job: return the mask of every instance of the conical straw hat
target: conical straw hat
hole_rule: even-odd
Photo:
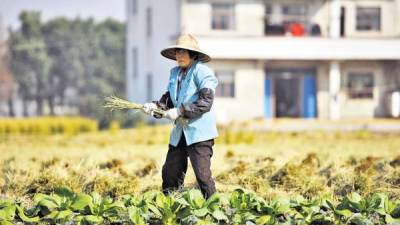
[[[161,51],[161,56],[162,55],[167,58],[174,60],[176,60],[175,51],[178,48],[190,50],[198,53],[198,59],[203,62],[205,63],[210,61],[211,57],[200,49],[198,45],[198,41],[191,35],[190,34],[186,34],[181,36],[180,36],[176,44],[168,47],[165,49]]]

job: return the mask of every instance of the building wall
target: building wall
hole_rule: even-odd
[[[206,0],[190,1],[186,0],[183,5],[182,18],[184,32],[200,35],[223,35],[228,36],[232,35],[255,36],[264,36],[264,17],[265,5],[270,5],[273,7],[279,7],[285,4],[309,4],[309,15],[310,23],[320,24],[322,36],[328,36],[331,16],[330,13],[331,2],[320,0],[313,1],[301,0],[282,0],[278,1],[272,0],[267,0],[263,1],[259,0],[215,1],[216,0],[204,1]],[[341,0],[340,6],[345,8],[345,37],[391,37],[400,35],[400,0],[360,0],[356,1],[352,0]],[[214,2],[235,2],[236,29],[227,31],[211,30],[211,4]],[[360,31],[356,30],[356,10],[358,6],[369,7],[381,7],[381,31]]]
[[[329,80],[328,71],[329,65],[327,61],[281,61],[267,61],[265,64],[265,68],[270,69],[278,69],[282,68],[293,69],[315,69],[316,87],[317,113],[317,118],[329,118]],[[272,93],[272,104],[274,108],[275,104],[274,99],[274,93]],[[275,113],[273,108],[273,115]]]
[[[151,53],[148,59],[151,63],[147,69],[147,73],[152,72],[153,81],[152,99],[155,100],[159,100],[162,95],[167,91],[167,86],[170,74],[170,69],[178,65],[176,61],[165,58],[159,53],[164,49],[171,45],[175,45],[181,33],[181,25],[180,16],[181,9],[180,0],[152,0],[153,16],[153,34],[148,40],[149,44],[151,47]]]
[[[382,95],[381,96],[380,102],[382,102],[382,106],[383,116],[387,116],[391,117],[392,115],[391,109],[389,107],[390,101],[389,103],[388,94],[394,91],[399,91],[400,89],[400,61],[384,61],[386,62],[382,62],[384,69],[384,82],[381,86]]]
[[[147,75],[152,73],[152,100],[156,100],[165,92],[170,70],[177,63],[161,56],[160,51],[164,48],[175,43],[181,33],[192,33],[195,37],[208,36],[219,38],[230,36],[264,36],[264,4],[280,5],[293,2],[293,0],[282,0],[278,1],[268,0],[237,0],[235,6],[236,29],[231,31],[211,30],[211,2],[232,2],[228,0],[155,0],[137,1],[138,9],[136,14],[132,15],[130,4],[132,0],[127,0],[128,21],[127,26],[127,91],[128,99],[140,103],[148,101]],[[289,68],[315,68],[316,72],[317,104],[317,118],[329,118],[329,61],[314,61],[258,60],[255,56],[253,60],[234,59],[215,59],[207,64],[212,70],[233,70],[235,75],[235,98],[215,98],[215,105],[217,116],[221,119],[250,119],[264,116],[264,98],[265,68]],[[378,60],[367,61],[341,61],[340,66],[342,81],[342,86],[339,96],[341,118],[348,118],[362,117],[367,118],[387,116],[385,104],[385,93],[390,89],[384,85],[393,83],[393,77],[400,76],[395,68],[399,68],[398,63],[387,61],[383,62]],[[341,5],[346,7],[346,37],[392,37],[400,34],[400,0],[358,0],[341,0]],[[374,76],[374,98],[358,100],[348,98],[344,81],[349,72],[372,72]],[[381,32],[356,31],[356,6],[381,6]],[[310,6],[310,17],[311,23],[318,23],[321,27],[322,35],[327,36],[329,32],[330,8],[330,1],[313,0]],[[138,77],[133,79],[132,50],[135,46],[138,50]],[[152,32],[149,36],[146,31],[146,12],[148,7],[152,7]],[[309,0],[295,0],[296,3],[309,4]]]
[[[395,8],[394,21],[395,31],[394,35],[398,37],[400,36],[400,0],[395,0]]]
[[[384,107],[384,103],[382,98],[384,97],[385,88],[383,84],[385,83],[385,79],[384,68],[382,63],[378,61],[346,61],[341,64],[341,88],[339,96],[340,108],[340,114],[341,118],[368,118],[381,117],[386,114]],[[373,72],[374,87],[373,90],[373,99],[352,99],[348,97],[348,93],[346,83],[347,77],[351,72],[368,73]]]
[[[345,27],[345,37],[376,37],[383,36],[387,37],[399,35],[399,27],[400,25],[398,21],[396,21],[397,13],[399,13],[399,5],[398,0],[386,0],[382,1],[378,0],[361,0],[357,1],[351,0],[341,0],[341,6],[345,8],[346,12],[345,19],[346,22]],[[356,30],[356,11],[358,6],[367,7],[381,7],[381,31],[362,31]]]
[[[386,0],[382,1],[378,0],[360,0],[356,1],[352,0],[340,0],[341,7],[345,7],[345,36],[348,37],[381,37],[379,36],[391,37],[400,35],[400,0]],[[331,6],[331,1],[314,1],[300,0],[296,1],[290,0],[282,0],[278,1],[272,0],[265,0],[265,3],[277,7],[286,4],[309,4],[309,15],[310,23],[316,23],[320,25],[322,36],[328,36],[331,16],[330,8]],[[381,7],[381,31],[356,31],[356,10],[357,6],[370,7]]]
[[[311,5],[310,6],[310,10],[311,14],[310,17],[311,23],[319,24],[321,29],[321,36],[329,36],[329,26],[330,22],[329,13],[329,4],[327,4],[327,1],[313,1]]]
[[[330,115],[329,110],[330,95],[329,92],[329,62],[327,61],[319,61],[321,62],[317,62],[316,74],[317,78],[316,79],[317,83],[316,81],[317,88],[316,86],[317,94],[316,92],[317,102],[317,117],[323,119],[328,119]]]
[[[214,103],[217,119],[222,122],[233,120],[243,120],[263,117],[264,113],[264,88],[265,76],[263,67],[261,62],[255,61],[220,60],[219,60],[214,60],[207,64],[213,71],[224,70],[234,70],[235,94],[234,98],[222,97],[216,97]]]
[[[321,35],[326,37],[329,33],[329,6],[328,1],[318,0],[314,1],[304,0],[295,0],[297,1],[289,0],[278,0],[280,1],[272,0],[266,0],[264,1],[265,5],[269,5],[273,8],[278,8],[278,9],[283,5],[294,5],[292,4],[301,5],[307,5],[309,6],[308,10],[309,14],[308,18],[309,18],[311,24],[316,24],[320,25],[321,31]]]
[[[186,1],[182,6],[182,29],[183,33],[190,33],[195,35],[236,36],[261,36],[264,32],[264,6],[261,0],[248,0],[226,1],[220,1],[212,0],[210,1]],[[235,2],[235,24],[236,26],[234,30],[212,30],[212,2]]]
[[[314,68],[316,72],[317,118],[324,119],[329,118],[329,61],[267,61],[263,63],[258,61],[228,60],[214,60],[207,65],[215,71],[222,70],[233,70],[235,75],[235,98],[226,98],[216,97],[215,104],[217,117],[220,121],[231,120],[241,120],[259,118],[264,117],[264,97],[265,69],[277,69],[281,68],[300,69]],[[340,114],[341,118],[363,118],[386,117],[388,116],[386,105],[386,92],[400,87],[400,78],[397,69],[398,64],[394,61],[385,62],[377,61],[346,61],[340,63],[341,79],[341,87],[339,95],[340,109]],[[346,80],[349,74],[354,72],[365,73],[373,73],[374,85],[372,99],[349,99],[348,92]],[[272,93],[272,104],[274,108],[274,93]]]
[[[133,0],[127,0],[127,48],[126,78],[127,96],[128,100],[139,103],[143,103],[152,100],[158,100],[165,91],[168,81],[170,69],[177,64],[173,61],[165,58],[161,56],[160,51],[170,45],[175,44],[180,32],[180,5],[178,0],[165,0],[161,1],[157,0],[137,0],[137,9],[136,13],[132,13]],[[137,77],[133,77],[134,71],[133,48],[137,48]],[[149,36],[147,30],[148,22],[147,17],[148,8],[151,8],[151,32]],[[148,75],[152,75],[151,93],[150,100],[148,97]]]

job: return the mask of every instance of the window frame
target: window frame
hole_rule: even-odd
[[[373,72],[348,72],[346,77],[345,86],[347,91],[347,95],[348,99],[355,100],[373,100],[374,98],[374,85],[375,81],[374,74]],[[359,88],[355,87],[351,87],[351,77],[353,76],[359,76],[357,77],[365,76],[369,76],[371,79],[370,83],[371,81],[370,87],[368,84],[366,87],[364,83],[362,86],[362,90],[356,90]]]
[[[216,88],[215,93],[215,97],[220,98],[236,98],[235,71],[231,70],[219,70],[215,72],[215,77],[216,77],[218,81],[218,85]],[[224,79],[221,79],[218,77],[222,76],[226,76],[226,75],[230,76],[229,81],[224,81]]]
[[[146,33],[147,37],[151,37],[152,33],[152,17],[153,11],[152,13],[152,9],[150,6],[146,8]]]
[[[133,66],[132,71],[133,74],[132,75],[133,78],[137,78],[138,76],[139,69],[138,68],[138,49],[137,47],[133,47],[132,50],[132,62]]]
[[[147,88],[146,98],[148,102],[152,101],[153,89],[153,74],[150,72],[148,72],[146,78],[146,90]]]
[[[132,4],[131,11],[133,15],[136,15],[138,10],[138,1],[136,0],[132,0],[131,2]]]
[[[310,12],[309,5],[297,4],[282,4],[280,8],[281,10],[282,25],[288,29],[290,29],[291,25],[296,23],[300,23],[303,27],[306,33],[307,33],[307,31],[310,26],[310,20],[309,16]],[[290,8],[295,9],[293,8],[297,9],[291,11],[296,11],[294,13],[289,10]],[[287,8],[287,12],[285,12],[285,8]]]
[[[211,3],[211,28],[212,30],[216,30],[229,31],[236,30],[236,12],[235,14],[236,4],[234,3]]]
[[[356,23],[355,23],[357,32],[358,31],[381,31],[382,27],[382,8],[379,6],[357,6],[356,9]],[[364,14],[359,14],[361,10],[367,11],[373,9],[377,9],[379,11],[375,12],[375,15],[368,14],[368,12],[364,12]],[[372,20],[374,19],[373,16],[378,16],[378,24],[376,28]],[[360,19],[362,19],[363,20],[361,21],[367,25],[361,24],[360,23]]]

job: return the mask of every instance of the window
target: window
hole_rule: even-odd
[[[152,10],[149,6],[146,11],[146,21],[147,25],[146,27],[147,31],[146,32],[148,37],[150,37],[152,33]]]
[[[147,78],[147,100],[149,103],[152,99],[152,88],[153,90],[152,82],[153,84],[152,79],[153,81],[152,75],[151,73],[148,73]]]
[[[132,0],[132,14],[136,14],[137,12],[137,0]]]
[[[379,31],[380,29],[381,11],[379,7],[357,7],[356,30],[375,30]]]
[[[265,5],[265,15],[270,16],[272,15],[272,5]]]
[[[216,97],[229,97],[233,98],[235,95],[235,91],[234,72],[232,71],[220,71],[216,73],[216,76],[218,80],[218,85],[216,89],[216,94],[215,92]]]
[[[308,9],[307,5],[283,5],[281,9],[282,11],[282,22],[285,29],[288,30],[292,24],[299,23],[305,28],[309,27],[308,13]]]
[[[272,6],[270,5],[265,5],[265,9],[264,22],[266,24],[270,24],[270,23],[272,19]]]
[[[138,52],[137,48],[133,48],[132,53],[132,57],[133,71],[132,69],[133,73],[133,77],[136,78],[138,74],[138,58],[137,54],[138,56],[137,50]]]
[[[360,74],[356,73],[352,73],[348,75],[347,85],[349,98],[354,99],[369,99],[373,98],[373,75],[372,73]]]
[[[212,29],[217,30],[234,30],[235,28],[235,21],[234,4],[214,3],[216,4],[212,4]]]

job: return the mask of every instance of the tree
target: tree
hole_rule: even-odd
[[[47,55],[45,43],[41,31],[41,27],[40,12],[25,12],[25,11],[20,14],[19,19],[21,20],[22,24],[21,30],[16,32],[10,31],[10,38],[11,68],[20,86],[20,90],[25,103],[32,94],[37,104],[37,115],[42,115],[43,111],[43,99],[50,94],[47,88],[48,77],[51,60]],[[27,115],[26,104],[24,104],[24,115]],[[34,86],[33,93],[29,92],[31,86]]]
[[[77,18],[72,20],[64,18],[53,19],[44,24],[40,23],[40,14],[36,12],[24,12],[19,16],[22,23],[21,29],[10,33],[10,46],[11,58],[9,62],[20,86],[20,93],[24,100],[29,100],[33,95],[39,106],[45,98],[50,108],[50,114],[55,114],[54,106],[58,105],[63,106],[66,100],[78,108],[80,115],[92,117],[104,121],[109,120],[103,110],[102,101],[104,96],[113,95],[124,96],[125,54],[125,24],[110,19],[96,24],[93,19],[83,19]],[[66,90],[71,90],[77,94],[74,96],[66,96]],[[43,113],[38,111],[39,116]]]

